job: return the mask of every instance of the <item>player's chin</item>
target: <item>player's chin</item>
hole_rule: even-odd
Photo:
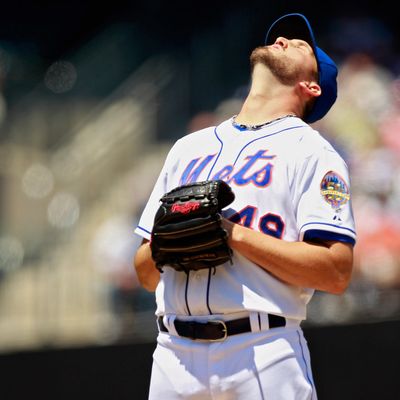
[[[261,46],[263,47],[258,47],[253,50],[250,56],[250,62],[252,66],[253,66],[259,63],[264,64],[268,64],[268,61],[271,56],[271,50],[269,46]]]

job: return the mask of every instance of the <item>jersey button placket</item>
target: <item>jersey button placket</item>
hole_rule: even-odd
[[[202,270],[200,271],[194,271],[190,273],[187,295],[188,302],[190,309],[192,315],[201,315],[208,314],[207,303],[207,282],[208,270]]]

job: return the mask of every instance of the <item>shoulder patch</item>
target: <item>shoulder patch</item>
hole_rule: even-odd
[[[330,204],[333,209],[338,209],[345,204],[350,200],[350,194],[348,186],[345,181],[340,175],[333,171],[329,171],[323,178],[320,186],[321,194],[326,202]]]

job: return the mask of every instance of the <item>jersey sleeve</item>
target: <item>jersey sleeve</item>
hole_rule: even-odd
[[[355,224],[352,207],[350,181],[348,168],[343,158],[329,145],[318,146],[315,151],[303,160],[298,169],[299,178],[296,187],[298,201],[297,210],[297,222],[299,234],[299,240],[328,240],[346,242],[354,245],[356,241]]]
[[[150,240],[152,228],[153,228],[154,217],[161,203],[160,202],[161,197],[168,191],[167,188],[168,176],[170,172],[173,167],[173,156],[175,145],[169,152],[162,168],[151,193],[149,198],[145,206],[134,232],[139,235],[146,239]]]

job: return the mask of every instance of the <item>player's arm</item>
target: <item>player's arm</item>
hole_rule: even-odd
[[[141,285],[149,291],[155,291],[157,286],[160,279],[160,273],[156,267],[151,254],[150,244],[148,240],[143,239],[142,243],[137,250],[134,259],[134,266],[136,270],[137,276]]]
[[[311,288],[336,294],[341,294],[348,287],[351,277],[353,262],[353,245],[341,242],[323,242],[319,243],[299,242],[290,242],[278,239],[260,232],[253,230],[225,219],[223,224],[229,233],[229,243],[232,248],[282,281],[292,285]]]

